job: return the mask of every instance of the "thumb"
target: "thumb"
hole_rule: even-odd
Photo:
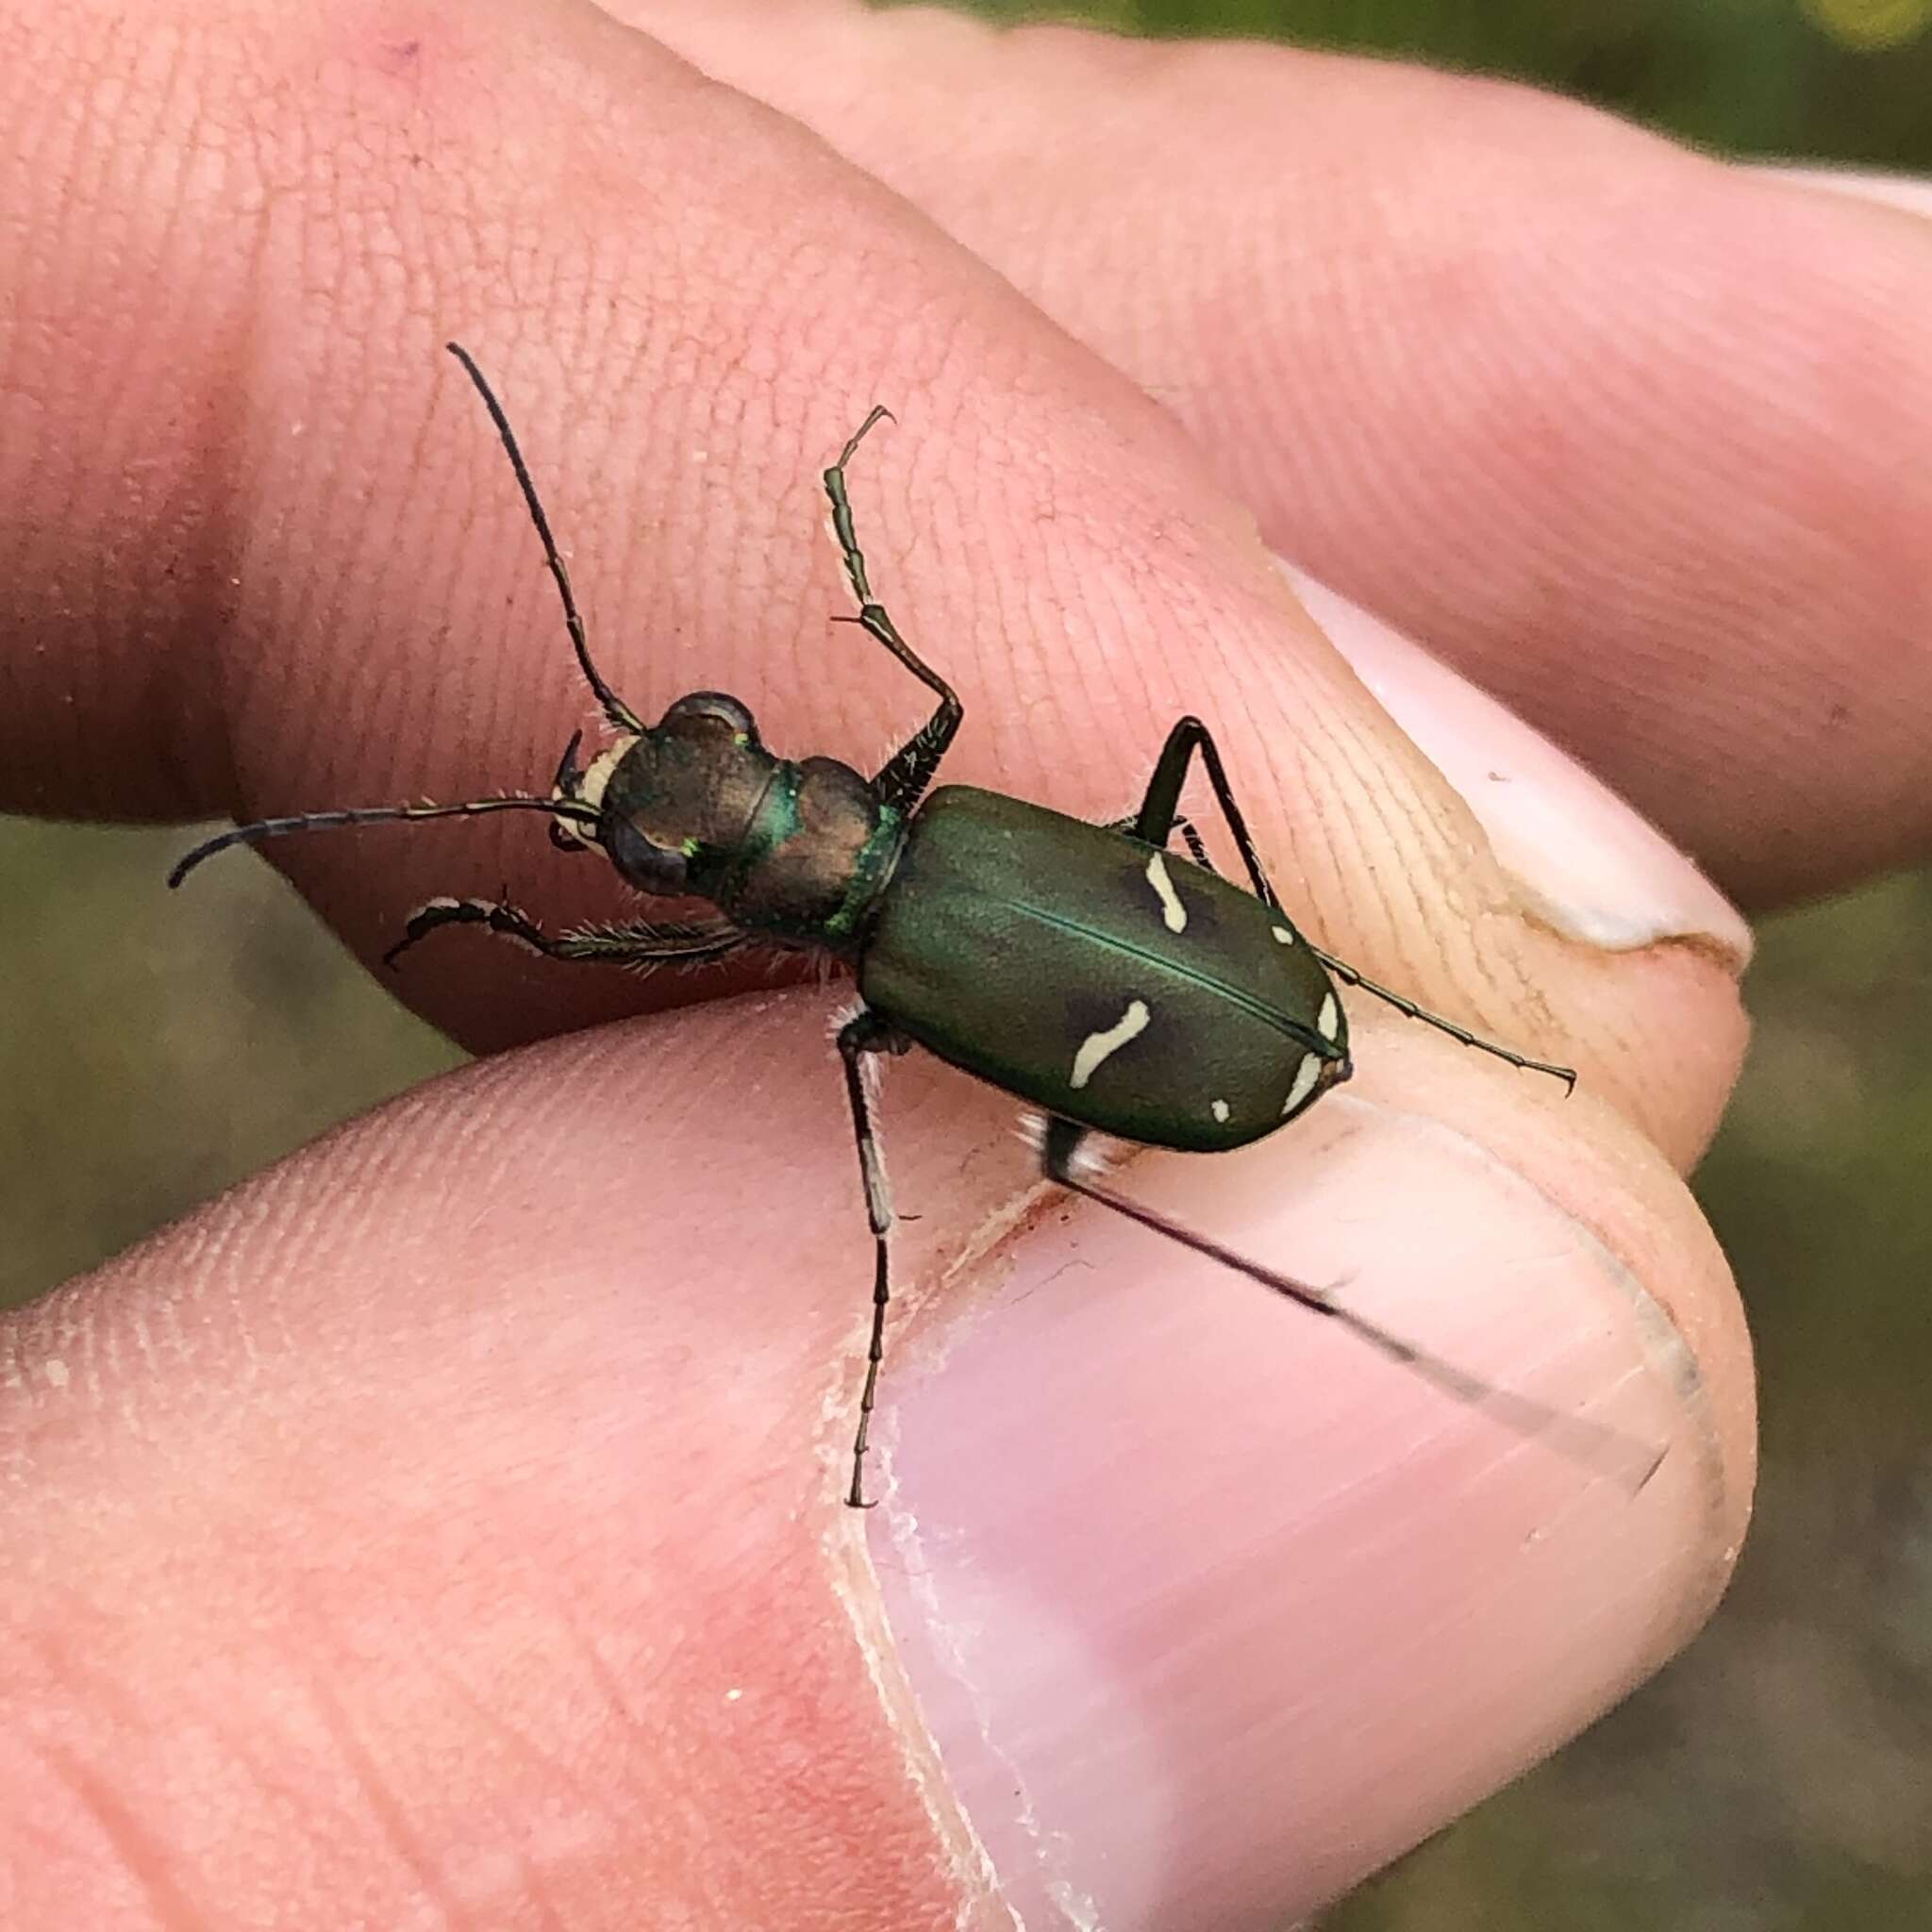
[[[1244,1156],[1142,1158],[1118,1183],[1260,1258],[1307,1275],[1488,1378],[1672,1450],[1637,1500],[1241,1281],[1090,1207],[1028,1199],[1030,1157],[1007,1130],[1008,1103],[928,1062],[894,1066],[886,1115],[902,1224],[874,1513],[840,1506],[871,1291],[868,1233],[820,999],[734,1001],[558,1041],[468,1069],[355,1124],[20,1318],[4,1335],[9,1646],[0,1724],[15,1771],[0,1846],[13,1924],[404,1924],[430,1905],[482,1924],[991,1925],[1084,1900],[1107,1924],[1266,1925],[1335,1892],[1574,1729],[1680,1642],[1722,1583],[1748,1488],[1747,1370],[1723,1267],[1675,1180],[1607,1107],[1557,1098],[1562,1135],[1474,1058],[1415,1029],[1388,1033],[1355,1085]]]

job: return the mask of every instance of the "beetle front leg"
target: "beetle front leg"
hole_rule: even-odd
[[[1665,1450],[1593,1419],[1556,1410],[1547,1404],[1496,1385],[1341,1304],[1332,1292],[1283,1274],[1136,1202],[1095,1180],[1078,1152],[1090,1130],[1074,1121],[1056,1117],[1048,1120],[1042,1145],[1042,1170],[1047,1178],[1193,1252],[1226,1266],[1311,1313],[1330,1319],[1386,1357],[1407,1367],[1453,1399],[1488,1414],[1524,1438],[1539,1440],[1580,1466],[1611,1478],[1633,1496],[1643,1488],[1663,1460]]]
[[[1184,814],[1176,814],[1171,824],[1169,834],[1179,833],[1187,846],[1191,859],[1203,869],[1220,877],[1219,870],[1214,864],[1193,822]],[[1139,816],[1130,816],[1108,824],[1108,829],[1138,836]],[[1165,845],[1168,840],[1164,838],[1157,842]]]
[[[393,969],[401,955],[440,926],[471,924],[553,959],[615,964],[641,970],[662,964],[701,961],[724,956],[745,943],[744,935],[731,926],[657,926],[644,923],[548,935],[532,920],[507,900],[437,898],[425,903],[408,921],[403,937],[383,957],[384,964]]]
[[[872,1322],[865,1376],[853,1451],[852,1479],[846,1499],[849,1507],[873,1507],[863,1495],[863,1468],[883,1356],[884,1324],[890,1297],[889,1234],[894,1220],[888,1179],[873,1125],[863,1061],[868,1055],[905,1053],[910,1042],[874,1010],[863,1008],[841,1026],[838,1037],[858,1149],[869,1221],[874,1240],[875,1257]]]

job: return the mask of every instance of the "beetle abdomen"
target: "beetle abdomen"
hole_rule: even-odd
[[[1346,1072],[1346,1024],[1329,977],[1290,924],[1250,894],[1182,858],[1105,828],[972,787],[940,789],[914,818],[859,967],[861,994],[904,1032],[941,1058],[1051,1112],[1147,1144],[1207,1152],[1240,1146],[1271,1131]]]

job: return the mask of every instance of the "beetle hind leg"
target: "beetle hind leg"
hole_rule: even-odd
[[[1578,1076],[1575,1069],[1528,1057],[1477,1035],[1452,1021],[1423,1007],[1404,995],[1370,980],[1352,966],[1310,942],[1310,950],[1327,970],[1343,982],[1387,1003],[1406,1016],[1431,1026],[1465,1045],[1494,1056],[1522,1070],[1541,1073],[1563,1082],[1567,1092],[1574,1091]]]
[[[1193,863],[1217,876],[1221,875],[1193,822],[1184,814],[1176,814],[1172,821],[1168,835],[1156,842],[1165,846],[1174,834],[1179,833]],[[1131,816],[1108,823],[1107,829],[1138,837],[1139,816]]]
[[[1256,844],[1232,792],[1217,746],[1201,719],[1187,715],[1172,728],[1147,789],[1139,816],[1124,827],[1144,841],[1165,847],[1174,830],[1180,830],[1197,862],[1208,863],[1197,831],[1176,809],[1191,759],[1198,753],[1257,897],[1273,910],[1281,911],[1280,901],[1266,875]],[[1523,1070],[1541,1073],[1564,1082],[1567,1091],[1574,1091],[1578,1076],[1574,1069],[1518,1054],[1370,979],[1341,959],[1311,944],[1310,951],[1334,976],[1470,1047],[1491,1055]]]
[[[1568,1413],[1484,1379],[1341,1304],[1330,1292],[1283,1274],[1099,1183],[1079,1150],[1090,1130],[1070,1120],[1056,1117],[1047,1123],[1042,1152],[1045,1177],[1194,1252],[1226,1266],[1308,1311],[1336,1321],[1365,1343],[1465,1406],[1483,1411],[1523,1438],[1538,1440],[1582,1468],[1613,1480],[1633,1496],[1644,1487],[1662,1461],[1666,1451],[1588,1417]]]

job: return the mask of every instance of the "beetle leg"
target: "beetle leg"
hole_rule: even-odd
[[[862,552],[858,544],[845,477],[846,468],[865,436],[882,419],[890,419],[890,411],[877,405],[844,446],[837,461],[824,473],[824,484],[831,505],[832,526],[852,589],[860,608],[857,617],[837,620],[858,623],[941,700],[928,722],[892,756],[871,781],[885,804],[909,814],[930,783],[962,720],[962,705],[950,685],[926,664],[898,632],[882,605],[874,598]]]
[[[1192,821],[1183,814],[1176,814],[1172,821],[1169,836],[1178,831],[1188,848],[1191,858],[1203,869],[1219,876],[1219,872],[1207,849],[1199,832]],[[1131,816],[1109,823],[1107,829],[1138,836],[1139,818]],[[1168,840],[1164,837],[1158,843],[1165,845]]]
[[[1345,983],[1384,1001],[1410,1018],[1422,1021],[1465,1044],[1501,1058],[1520,1069],[1542,1073],[1564,1082],[1568,1092],[1574,1091],[1578,1076],[1575,1069],[1529,1058],[1476,1035],[1445,1017],[1424,1008],[1406,996],[1372,981],[1345,962],[1309,942],[1311,952],[1332,974]]]
[[[863,1466],[882,1361],[885,1319],[890,1297],[889,1235],[894,1220],[888,1179],[872,1121],[863,1061],[867,1055],[904,1053],[910,1043],[878,1012],[862,1007],[839,1031],[837,1041],[843,1065],[868,1214],[875,1249],[873,1311],[865,1376],[853,1450],[852,1478],[846,1500],[849,1507],[863,1508],[874,1507],[863,1495]]]
[[[1171,730],[1147,788],[1140,812],[1130,828],[1136,838],[1165,847],[1174,829],[1183,828],[1191,853],[1202,863],[1207,858],[1198,835],[1176,809],[1193,755],[1198,750],[1223,814],[1257,898],[1273,909],[1280,909],[1280,902],[1263,870],[1255,842],[1234,797],[1217,747],[1201,720],[1191,715],[1181,718]]]
[[[1403,1364],[1445,1393],[1490,1415],[1524,1438],[1541,1440],[1571,1460],[1616,1481],[1634,1496],[1662,1462],[1665,1452],[1604,1424],[1562,1411],[1485,1380],[1342,1306],[1330,1293],[1274,1271],[1099,1184],[1082,1168],[1077,1148],[1089,1130],[1077,1123],[1056,1117],[1048,1122],[1043,1146],[1043,1171],[1049,1179],[1244,1275],[1310,1311],[1335,1320],[1383,1356]]]
[[[586,928],[552,938],[506,898],[498,900],[440,898],[429,901],[408,919],[403,938],[384,955],[384,963],[392,968],[405,951],[442,925],[470,924],[485,926],[492,935],[518,942],[549,958],[575,961],[591,961],[644,968],[661,964],[696,961],[720,957],[743,943],[743,935],[730,925],[655,925],[647,923]]]
[[[1187,823],[1176,816],[1176,807],[1192,755],[1198,749],[1216,798],[1258,899],[1276,911],[1281,905],[1265,874],[1246,823],[1235,801],[1216,745],[1198,717],[1182,718],[1170,732],[1133,828],[1134,837],[1164,846],[1173,828]],[[1472,1032],[1457,1024],[1370,979],[1336,957],[1311,944],[1309,949],[1327,970],[1347,984],[1388,1003],[1406,1015],[1523,1070],[1543,1073],[1563,1082],[1573,1091],[1578,1076],[1574,1069],[1524,1056]],[[1189,839],[1191,852],[1197,842],[1197,835]]]

